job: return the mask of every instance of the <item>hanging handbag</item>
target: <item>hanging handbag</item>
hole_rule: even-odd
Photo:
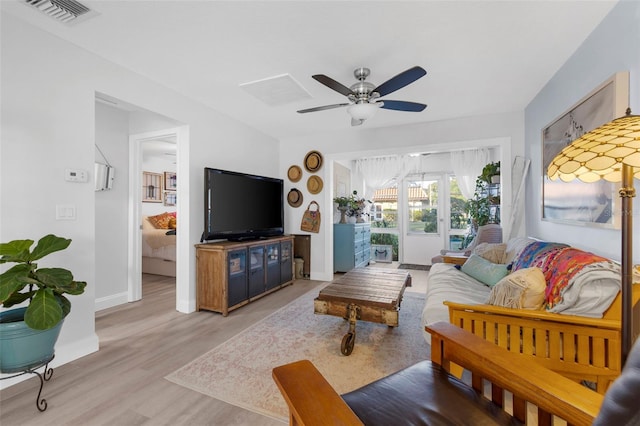
[[[311,202],[305,211],[302,218],[301,225],[301,230],[304,231],[318,233],[319,231],[321,220],[321,216],[318,203],[312,200]],[[315,211],[309,210],[313,204],[315,204],[316,209]]]

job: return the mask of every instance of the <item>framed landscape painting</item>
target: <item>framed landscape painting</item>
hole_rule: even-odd
[[[629,103],[629,72],[619,72],[603,83],[542,130],[542,172],[543,178],[542,199],[542,220],[578,225],[584,225],[608,228],[618,228],[620,219],[616,212],[620,211],[617,191],[620,185],[601,180],[594,183],[586,183],[576,180],[570,182],[552,181],[547,177],[547,168],[555,156],[566,146],[585,133],[614,119],[624,115]]]

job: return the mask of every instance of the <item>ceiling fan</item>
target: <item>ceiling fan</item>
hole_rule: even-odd
[[[348,106],[348,111],[352,118],[351,125],[355,126],[363,124],[365,120],[371,117],[378,108],[412,112],[419,112],[424,110],[427,105],[408,101],[384,100],[379,99],[412,83],[426,74],[425,70],[419,66],[415,66],[391,78],[377,87],[365,79],[370,75],[370,69],[362,67],[354,70],[354,75],[358,82],[348,87],[323,74],[312,75],[313,79],[347,97],[350,102],[315,107],[296,111],[300,113],[306,113],[320,111]]]

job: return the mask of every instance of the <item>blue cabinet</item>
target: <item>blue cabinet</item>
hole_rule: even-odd
[[[356,267],[360,267],[368,265],[370,261],[370,223],[341,224],[337,223],[334,226],[334,272],[346,272]]]

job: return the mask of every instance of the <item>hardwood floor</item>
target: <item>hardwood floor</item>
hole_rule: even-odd
[[[55,369],[52,379],[44,385],[43,396],[48,401],[48,409],[40,414],[35,403],[39,381],[35,377],[0,392],[0,422],[2,426],[25,425],[212,425],[282,425],[283,423],[223,402],[167,381],[164,377],[308,291],[321,286],[321,281],[297,280],[294,284],[230,313],[228,317],[206,311],[184,314],[175,311],[175,279],[153,275],[144,275],[143,300],[101,311],[96,314],[96,328],[100,341],[100,351]],[[406,290],[423,293],[427,274],[423,271],[410,271],[413,278],[413,287]]]
[[[35,377],[0,392],[0,422],[3,426],[18,425],[283,425],[277,421],[225,403],[165,380],[165,376],[225,341],[242,330],[308,291],[323,284],[319,281],[299,280],[293,284],[231,313],[226,318],[219,314],[205,311],[183,314],[175,311],[175,279],[147,274],[144,281],[143,300],[101,311],[96,316],[96,327],[100,340],[100,351],[55,369],[52,379],[45,383],[43,394],[49,404],[47,410],[40,414],[35,403],[39,381]]]

